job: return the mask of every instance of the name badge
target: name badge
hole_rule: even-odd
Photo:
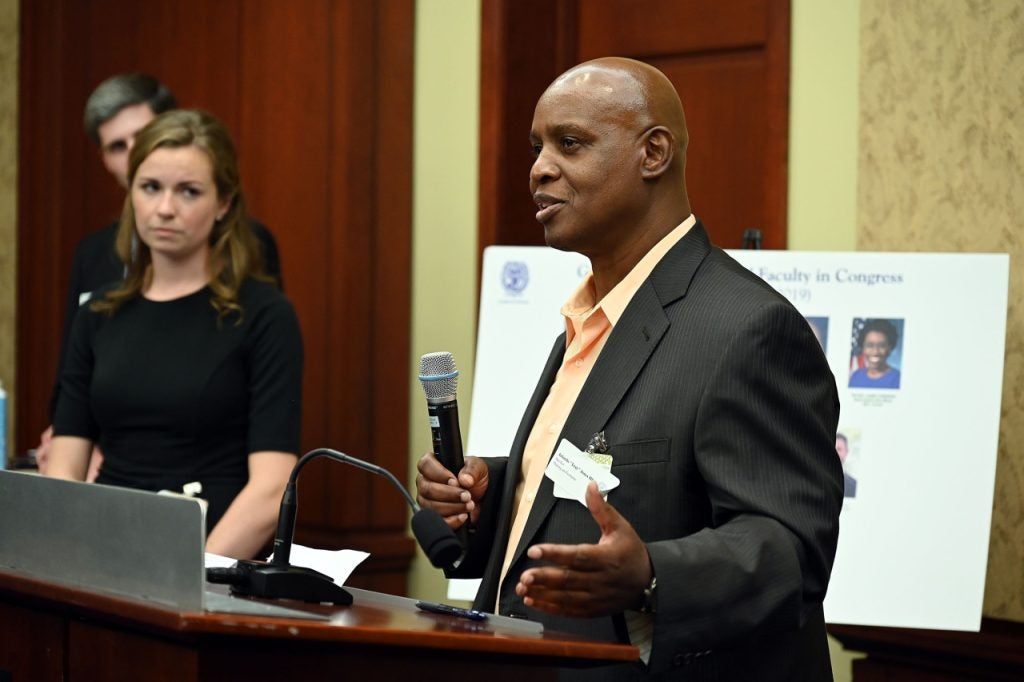
[[[620,482],[618,478],[610,473],[612,459],[611,455],[605,454],[590,455],[581,451],[564,438],[549,462],[544,475],[554,482],[554,497],[577,500],[586,506],[585,496],[587,485],[594,480],[603,496],[618,486]]]

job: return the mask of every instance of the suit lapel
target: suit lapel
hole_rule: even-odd
[[[565,336],[563,332],[556,340],[530,400],[525,411],[510,450],[501,496],[502,508],[497,523],[495,537],[485,572],[481,581],[481,587],[474,603],[475,608],[489,610],[493,608],[497,599],[498,583],[510,534],[511,520],[515,497],[515,491],[518,484],[526,442],[534,424],[553,383],[565,352]]]
[[[710,242],[700,221],[668,252],[637,291],[612,331],[576,401],[556,443],[564,438],[583,450],[594,434],[604,429],[611,416],[671,325],[664,308],[684,296],[701,263],[710,251]],[[533,538],[554,506],[553,482],[544,476],[513,559],[514,564],[533,542]],[[522,425],[517,439],[519,459],[509,465],[519,466],[525,441],[519,443],[523,429]],[[544,393],[545,398],[558,367],[551,368],[549,359],[550,378]],[[527,437],[536,417],[536,410],[528,423],[524,420]]]

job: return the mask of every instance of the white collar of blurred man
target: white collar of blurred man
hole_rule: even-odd
[[[136,133],[157,116],[147,102],[141,102],[123,107],[112,117],[97,126],[96,131],[99,138],[99,146],[101,159],[105,167],[122,187],[127,189],[127,178],[129,154],[134,143]]]

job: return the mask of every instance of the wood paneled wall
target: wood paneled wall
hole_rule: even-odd
[[[269,226],[279,244],[286,293],[296,306],[305,344],[303,449],[326,445],[381,464],[404,480],[408,464],[407,437],[411,223],[412,65],[414,0],[217,0],[22,0],[21,23],[17,358],[18,376],[17,451],[33,447],[48,420],[46,408],[55,373],[68,272],[77,240],[118,216],[123,195],[103,169],[94,146],[82,132],[82,112],[87,95],[102,79],[119,72],[146,71],[166,82],[182,106],[208,109],[226,122],[238,145],[249,212]],[[300,485],[299,542],[364,549],[373,553],[361,585],[402,593],[413,544],[406,532],[406,506],[385,481],[328,461],[305,468]]]

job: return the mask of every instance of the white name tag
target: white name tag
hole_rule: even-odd
[[[586,506],[585,495],[587,486],[591,480],[597,482],[599,491],[604,495],[619,485],[619,479],[610,472],[610,461],[604,465],[593,460],[567,440],[563,439],[544,472],[554,483],[554,496],[565,499],[576,499]]]

